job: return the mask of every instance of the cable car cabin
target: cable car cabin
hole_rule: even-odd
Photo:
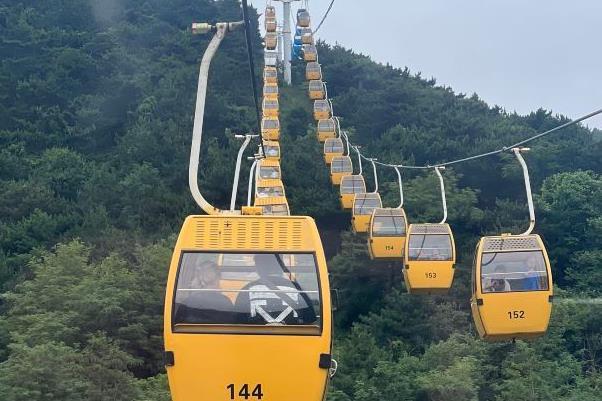
[[[313,32],[311,28],[307,27],[300,27],[302,28],[297,28],[295,35],[295,36],[300,38],[302,44],[314,44],[313,36]]]
[[[280,146],[278,142],[276,141],[268,141],[264,140],[263,142],[263,146],[265,153],[264,157],[268,160],[280,161]]]
[[[340,184],[340,199],[341,207],[346,210],[350,210],[353,206],[353,202],[356,194],[361,194],[366,193],[366,186],[365,181],[362,175],[347,175],[342,177]]]
[[[323,143],[329,138],[336,138],[336,128],[337,124],[333,118],[328,119],[323,119],[318,121],[317,126],[317,137],[318,141]]]
[[[322,401],[325,394],[331,360],[331,305],[327,266],[316,225],[310,217],[298,217],[210,215],[206,216],[190,216],[185,220],[172,257],[167,283],[164,313],[164,335],[166,368],[173,401],[240,399],[239,393],[252,400],[290,400],[293,389],[295,400]]]
[[[309,12],[305,9],[299,9],[297,12],[297,25],[300,27],[309,27],[310,23],[310,16]]]
[[[324,82],[320,80],[311,80],[308,85],[309,97],[313,100],[320,100],[325,99],[326,94]]]
[[[327,119],[331,117],[332,110],[331,109],[331,105],[329,100],[325,99],[326,100],[315,100],[314,102],[313,109],[314,119],[317,120]]]
[[[274,99],[278,99],[279,93],[278,85],[276,84],[268,83],[264,83],[263,92],[263,97],[265,98]]]
[[[317,49],[315,45],[311,44],[304,44],[302,48],[304,61],[309,62],[313,62],[317,61]]]
[[[264,65],[269,67],[276,68],[276,66],[278,62],[278,52],[275,50],[266,50],[268,49],[264,50]]]
[[[274,141],[278,141],[280,137],[280,127],[278,118],[262,118],[261,124],[262,136],[264,140]]]
[[[269,180],[274,179],[281,180],[282,178],[280,163],[278,161],[269,159],[260,159],[258,162],[256,174],[256,180]]]
[[[325,140],[323,149],[324,151],[324,159],[326,164],[330,165],[332,161],[333,157],[339,156],[343,156],[344,150],[344,145],[342,139],[338,138],[329,138]]]
[[[264,25],[267,32],[275,32],[277,27],[277,23],[276,18],[269,18],[267,17],[266,16]]]
[[[471,299],[471,309],[476,328],[481,338],[490,341],[500,341],[518,338],[530,338],[543,335],[547,329],[551,313],[553,292],[551,267],[546,249],[539,235],[508,235],[484,237],[479,242],[476,249],[473,270],[473,295]]]
[[[269,66],[265,66],[264,69],[263,76],[264,84],[268,83],[271,84],[277,84],[278,82],[278,76],[276,67]]]
[[[279,103],[278,99],[274,99],[264,98],[262,102],[262,109],[263,117],[266,118],[278,118],[279,116]]]
[[[274,197],[286,197],[283,182],[279,179],[256,179],[255,198]]]
[[[266,7],[264,15],[265,15],[265,18],[276,18],[276,12],[275,7],[270,5]]]
[[[288,216],[290,215],[288,203],[286,197],[262,197],[260,198],[255,198],[254,202],[254,206],[261,207],[263,215]]]
[[[353,167],[351,159],[349,156],[340,156],[336,157],[333,157],[330,167],[330,173],[331,181],[333,185],[340,185],[341,180],[344,176],[351,175],[353,171]]]
[[[382,202],[379,193],[364,193],[356,194],[353,201],[352,210],[352,229],[354,233],[368,233],[370,226],[370,221],[373,211],[377,208],[382,208]]]
[[[266,32],[264,39],[266,49],[272,50],[276,49],[278,40],[278,34],[275,32]]]
[[[407,229],[407,218],[403,208],[376,208],[373,212],[370,220],[368,246],[371,259],[403,260]]]
[[[406,287],[410,293],[446,293],[452,285],[454,273],[454,266],[456,257],[454,239],[449,224],[410,224],[407,233],[404,256],[404,263],[405,267],[403,270]]]
[[[310,81],[313,80],[321,80],[322,78],[321,65],[317,62],[307,62],[305,72],[306,80]]]

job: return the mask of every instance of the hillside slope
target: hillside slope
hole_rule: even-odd
[[[209,38],[189,35],[188,26],[193,20],[239,19],[238,1],[130,0],[53,0],[42,2],[9,0],[0,5],[0,251],[0,284],[4,291],[0,312],[0,392],[10,400],[168,400],[162,364],[162,308],[165,277],[174,237],[185,215],[199,212],[187,189],[187,169],[198,65]],[[293,212],[316,217],[330,258],[329,267],[334,286],[341,290],[342,305],[337,314],[335,353],[340,369],[330,391],[330,400],[598,400],[602,384],[601,309],[590,297],[600,296],[602,253],[602,144],[585,128],[574,127],[536,143],[527,158],[532,171],[540,231],[549,248],[559,289],[549,335],[532,343],[488,345],[477,340],[469,318],[468,301],[472,251],[477,238],[484,233],[517,231],[526,225],[527,214],[519,166],[510,156],[492,158],[446,170],[450,219],[459,249],[458,277],[449,296],[419,297],[406,295],[399,265],[369,261],[364,240],[349,233],[349,215],[340,211],[317,145],[300,62],[294,64],[294,86],[282,90],[283,174]],[[451,159],[499,147],[566,121],[542,109],[526,116],[511,114],[401,69],[380,65],[347,49],[322,43],[318,48],[337,116],[365,151],[383,161],[424,164]],[[219,205],[227,204],[237,144],[228,131],[246,132],[255,125],[243,34],[234,32],[225,39],[211,69],[200,182],[207,197]],[[435,176],[404,172],[406,205],[410,221],[440,220],[441,210]],[[386,205],[395,205],[398,198],[394,172],[380,169],[379,176]],[[258,55],[262,50],[258,31],[252,41]],[[243,184],[238,199],[247,198]]]

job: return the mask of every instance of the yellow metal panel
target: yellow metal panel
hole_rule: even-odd
[[[318,140],[321,143],[323,143],[328,139],[337,137],[334,131],[319,131],[317,132]]]
[[[426,293],[430,294],[439,293],[447,293],[452,286],[454,274],[454,262],[450,261],[407,261],[403,270],[405,283],[409,293]]]
[[[333,158],[336,157],[343,156],[343,152],[338,152],[334,153],[325,153],[324,156],[325,163],[329,165],[331,164]]]
[[[323,77],[322,76],[320,71],[306,71],[306,80],[310,81],[311,80],[319,80]]]
[[[406,236],[392,236],[390,237],[376,237],[368,238],[368,246],[371,259],[403,260],[403,258]]]
[[[278,141],[280,137],[280,130],[278,129],[264,129],[262,132],[262,138],[263,140],[272,141]]]
[[[351,209],[353,205],[353,201],[355,196],[354,192],[350,194],[342,194],[340,195],[340,199],[341,205],[343,209]]]
[[[340,185],[340,184],[342,177],[347,175],[351,175],[351,172],[335,172],[334,174],[332,171],[330,175],[331,179],[331,183],[334,185]]]

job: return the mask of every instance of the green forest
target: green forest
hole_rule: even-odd
[[[191,36],[191,21],[232,21],[241,19],[241,6],[237,0],[2,0],[0,6],[0,397],[4,401],[166,401],[170,399],[163,361],[162,325],[165,282],[176,236],[186,215],[201,213],[189,193],[187,175],[199,63],[210,36]],[[466,400],[527,401],[600,401],[602,387],[602,132],[577,125],[532,143],[526,158],[530,168],[537,215],[536,230],[543,238],[550,254],[555,282],[552,320],[547,335],[531,342],[486,343],[478,339],[470,314],[470,272],[474,248],[480,235],[523,231],[529,222],[521,168],[510,153],[461,164],[445,171],[450,223],[456,239],[458,260],[453,288],[448,295],[420,296],[406,294],[400,264],[370,261],[364,239],[351,233],[349,214],[341,211],[318,145],[304,78],[304,62],[293,62],[293,86],[281,89],[283,177],[293,214],[315,217],[328,258],[332,286],[340,291],[340,307],[335,313],[334,357],[340,366],[328,389],[329,401]],[[320,42],[317,47],[334,110],[353,142],[362,145],[363,152],[384,162],[431,164],[495,149],[570,121],[543,108],[522,116],[487,104],[476,95],[466,96],[411,71],[381,64],[341,46]],[[257,127],[243,31],[226,36],[211,67],[199,181],[205,196],[221,208],[228,204],[238,142],[233,137]],[[405,206],[410,222],[441,220],[438,178],[431,172],[404,171]],[[378,170],[384,205],[396,206],[399,196],[394,169]],[[263,43],[256,25],[251,39],[259,61]],[[247,197],[245,178],[238,193],[240,203]],[[367,186],[374,187],[368,167]],[[251,21],[257,21],[258,10],[252,10]],[[248,162],[240,176],[248,176]]]

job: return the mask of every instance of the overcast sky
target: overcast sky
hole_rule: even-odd
[[[375,61],[388,62],[397,67],[409,67],[413,73],[421,72],[424,78],[436,78],[438,84],[450,86],[457,92],[469,94],[476,93],[492,106],[496,104],[508,110],[524,114],[541,107],[573,118],[602,107],[602,0],[374,0],[370,1],[348,0],[335,0],[333,8],[317,36],[329,43],[335,42],[372,57]],[[331,0],[311,0],[309,6],[313,28],[317,25]],[[586,123],[591,127],[602,128],[602,116],[597,116]]]

